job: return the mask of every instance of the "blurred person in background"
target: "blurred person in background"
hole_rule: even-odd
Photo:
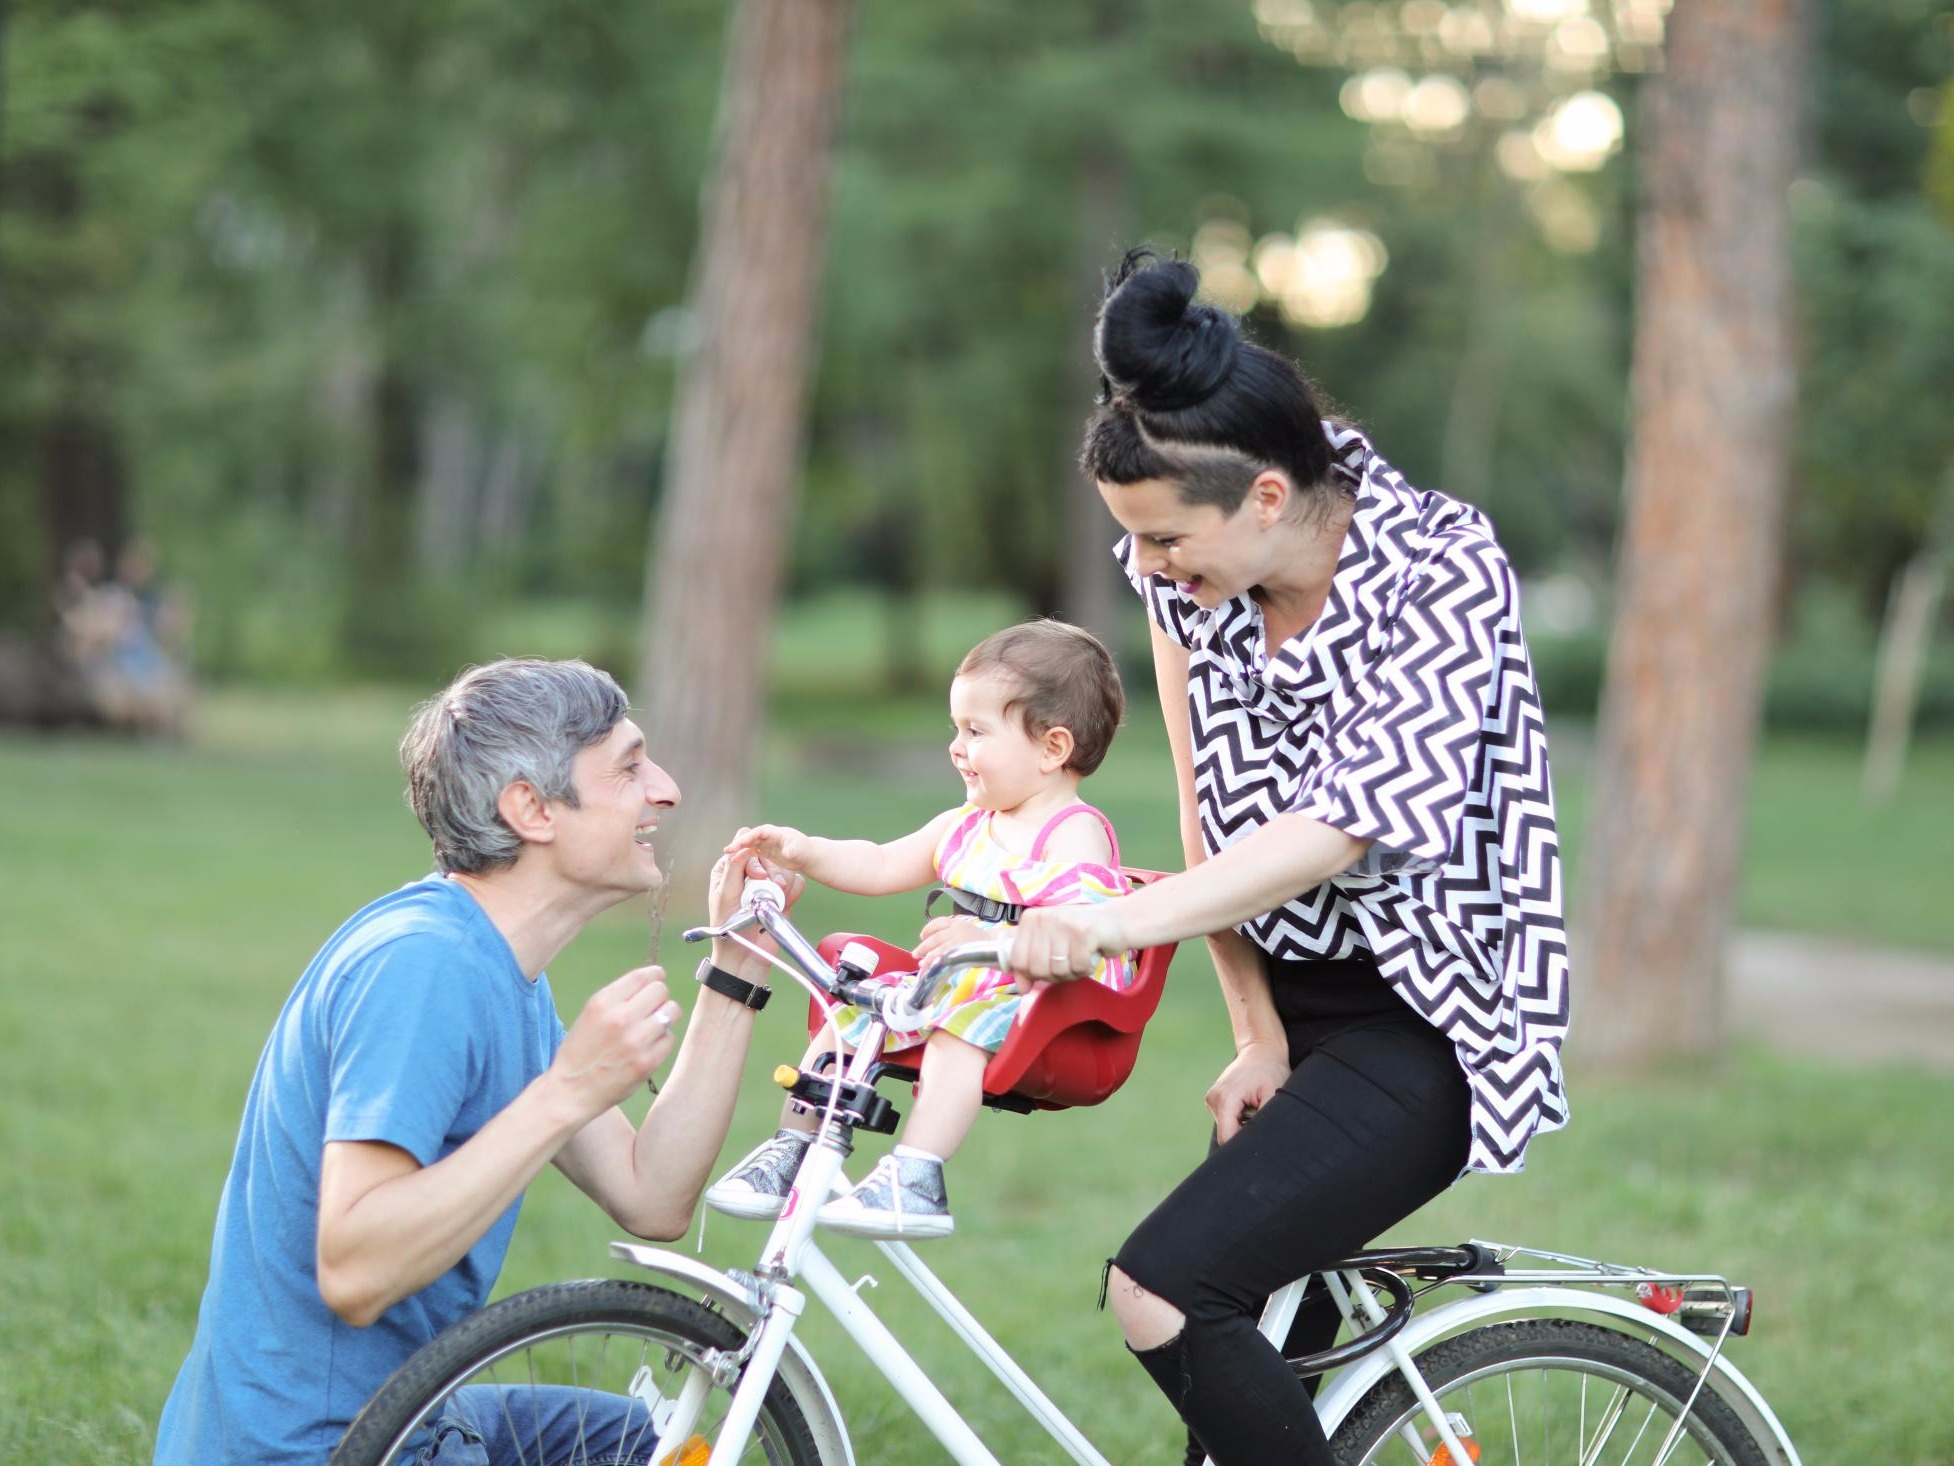
[[[131,539],[117,556],[115,576],[105,578],[103,554],[97,542],[86,538],[71,544],[55,596],[62,656],[81,682],[90,712],[109,727],[142,733],[178,735],[184,730],[191,698],[189,658],[190,606],[184,594],[157,581],[154,555],[144,541]]]

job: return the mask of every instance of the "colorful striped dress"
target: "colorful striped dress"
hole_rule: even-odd
[[[993,831],[994,812],[966,803],[934,852],[934,867],[941,884],[999,902],[1028,907],[1102,902],[1129,893],[1132,887],[1120,867],[1117,837],[1103,813],[1081,801],[1059,811],[1040,829],[1028,854],[1007,847]],[[990,1053],[1001,1047],[1026,996],[1018,992],[1010,974],[996,968],[965,969],[930,1008],[928,1031],[944,1031]],[[1045,858],[1045,848],[1058,825],[1083,812],[1102,823],[1112,849],[1111,863],[1054,861]],[[1099,959],[1089,978],[1118,990],[1132,985],[1136,970],[1132,952]],[[856,1010],[844,1010],[842,1042],[852,1048],[864,1040],[871,1017]],[[888,973],[885,978],[895,982],[908,974]]]

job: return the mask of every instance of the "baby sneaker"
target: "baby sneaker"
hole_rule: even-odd
[[[783,1127],[775,1135],[751,1151],[739,1164],[719,1179],[705,1194],[705,1202],[716,1210],[739,1218],[766,1219],[778,1217],[811,1138],[808,1133]]]
[[[817,1215],[821,1224],[841,1233],[872,1238],[930,1238],[948,1235],[955,1227],[948,1205],[942,1161],[898,1152],[885,1155],[857,1187],[848,1194],[826,1204]]]

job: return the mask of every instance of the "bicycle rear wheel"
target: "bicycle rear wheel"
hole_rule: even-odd
[[[625,1462],[661,1466],[703,1466],[731,1398],[729,1356],[746,1338],[734,1323],[692,1299],[646,1284],[593,1279],[538,1288],[507,1298],[441,1333],[403,1364],[356,1417],[331,1458],[330,1466],[394,1466],[433,1439],[437,1428],[469,1440],[481,1437],[496,1466],[553,1466],[560,1461]],[[778,1378],[770,1385],[741,1466],[820,1466],[819,1452],[801,1409]],[[660,1439],[687,1385],[706,1392],[702,1410],[683,1440]]]
[[[1766,1466],[1771,1459],[1722,1398],[1707,1383],[1689,1410],[1682,1434],[1666,1457],[1660,1451],[1696,1385],[1696,1372],[1648,1343],[1611,1329],[1563,1319],[1534,1319],[1486,1326],[1445,1341],[1418,1355],[1417,1364],[1445,1412],[1466,1425],[1460,1436],[1481,1466],[1520,1461],[1553,1466],[1715,1466]],[[1402,1378],[1393,1374],[1370,1390],[1332,1440],[1339,1460],[1351,1466],[1410,1466],[1449,1461],[1427,1416]]]

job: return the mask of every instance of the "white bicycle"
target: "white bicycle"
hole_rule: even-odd
[[[840,1188],[855,1129],[892,1133],[897,1116],[874,1082],[915,1076],[881,1040],[910,1033],[938,982],[962,967],[999,965],[994,943],[964,945],[903,987],[874,982],[872,969],[908,955],[831,936],[817,948],[790,923],[775,888],[757,881],[724,927],[687,931],[687,941],[764,928],[823,1013],[841,1001],[879,1013],[881,1027],[844,1064],[812,1073],[785,1066],[775,1076],[822,1119],[752,1271],[722,1271],[671,1250],[618,1242],[611,1254],[660,1278],[661,1285],[601,1279],[545,1286],[507,1298],[441,1334],[402,1366],[347,1429],[332,1466],[410,1462],[458,1390],[489,1385],[514,1420],[521,1391],[580,1391],[594,1429],[566,1454],[519,1451],[523,1466],[629,1462],[665,1466],[851,1466],[856,1458],[840,1403],[795,1329],[810,1297],[820,1300],[957,1463],[998,1466],[992,1452],[817,1245],[818,1204]],[[1463,1466],[1464,1462],[1563,1463],[1567,1466],[1797,1466],[1800,1457],[1769,1405],[1725,1354],[1726,1341],[1750,1327],[1751,1293],[1717,1275],[1661,1272],[1504,1244],[1367,1251],[1272,1296],[1260,1328],[1281,1342],[1305,1297],[1327,1293],[1344,1317],[1351,1337],[1327,1352],[1290,1361],[1300,1376],[1323,1376],[1314,1405],[1339,1460],[1369,1466]],[[1047,1061],[1056,1049],[1083,1078],[1085,1103],[1118,1087],[1172,949],[1145,954],[1137,993],[1118,994],[1085,982],[1053,985],[1026,1004],[1019,1027],[986,1074],[986,1093],[1003,1108],[1053,1107],[1077,1099]],[[906,1243],[873,1244],[1009,1390],[1070,1461],[1108,1466],[1105,1459]],[[1111,1066],[1090,1061],[1093,1048],[1115,1052]]]

